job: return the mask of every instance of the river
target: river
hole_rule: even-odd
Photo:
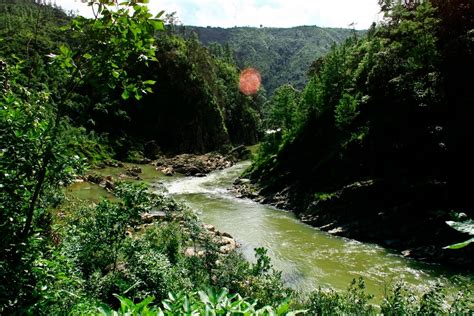
[[[383,296],[384,288],[398,281],[403,280],[421,291],[428,285],[440,281],[450,289],[457,288],[450,280],[455,276],[465,284],[472,284],[473,276],[462,276],[454,271],[450,271],[438,265],[432,265],[405,258],[395,252],[373,244],[359,242],[345,238],[333,236],[300,222],[292,213],[284,211],[246,199],[236,198],[228,189],[239,175],[249,166],[250,162],[241,162],[227,169],[214,172],[205,177],[199,178],[188,177],[177,179],[165,180],[165,186],[170,194],[199,212],[201,219],[205,222],[216,226],[218,230],[228,232],[242,245],[241,250],[246,258],[250,260],[254,258],[254,248],[259,247],[267,248],[275,268],[283,272],[283,277],[287,284],[304,293],[320,287],[331,287],[337,289],[346,289],[352,279],[362,276],[366,282],[367,290],[379,299]]]
[[[346,289],[353,278],[363,277],[369,293],[374,294],[376,303],[382,299],[385,287],[398,281],[403,280],[421,291],[429,285],[438,282],[444,283],[449,291],[454,291],[461,284],[473,287],[474,276],[453,271],[439,265],[423,263],[403,257],[398,253],[373,244],[359,242],[345,238],[333,236],[303,223],[296,219],[292,213],[281,210],[246,199],[236,198],[228,189],[239,175],[249,166],[251,162],[241,162],[229,168],[214,172],[204,177],[166,177],[156,172],[153,166],[141,166],[143,173],[139,175],[153,187],[159,187],[163,184],[168,193],[197,211],[202,221],[216,226],[218,230],[230,233],[241,245],[240,250],[248,260],[254,260],[254,247],[266,247],[276,270],[282,271],[284,280],[288,285],[302,292],[308,292],[319,287],[329,287],[341,290]],[[67,191],[82,199],[97,201],[107,192],[98,186],[85,182],[71,185]],[[114,168],[94,170],[99,174],[116,176],[125,170]]]

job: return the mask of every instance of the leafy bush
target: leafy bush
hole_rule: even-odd
[[[353,280],[346,292],[341,293],[331,290],[320,289],[312,293],[309,298],[307,304],[310,313],[317,315],[376,315],[375,307],[368,302],[373,298],[373,296],[365,293],[365,284],[362,278],[357,279],[359,280]]]
[[[428,288],[421,296],[415,293],[415,291],[403,282],[397,282],[390,291],[390,293],[386,293],[381,308],[382,315],[442,315],[446,314],[455,315],[466,315],[471,314],[474,307],[474,301],[471,290],[467,289],[463,289],[452,295],[447,295],[446,290],[442,285],[438,283]]]
[[[289,311],[289,302],[280,304],[275,309],[269,306],[265,306],[261,308],[257,308],[255,303],[242,298],[239,294],[230,295],[227,289],[216,290],[209,288],[205,291],[201,291],[185,294],[181,292],[176,294],[169,293],[168,298],[161,302],[161,307],[149,307],[154,298],[150,297],[139,303],[135,304],[130,300],[123,297],[117,296],[120,300],[121,306],[118,313],[106,306],[101,307],[99,310],[101,315],[186,315],[269,315],[275,316],[280,315],[298,315],[305,311]]]
[[[251,297],[257,301],[257,306],[261,307],[265,305],[276,306],[290,299],[294,293],[292,290],[284,286],[281,276],[281,272],[274,270],[265,248],[258,248],[254,250],[257,261],[255,264],[249,264],[239,253],[232,253],[222,259],[222,263],[217,268],[217,277],[216,286],[229,288],[234,293],[239,293],[245,297]]]

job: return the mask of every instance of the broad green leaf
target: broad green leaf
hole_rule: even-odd
[[[150,20],[151,25],[152,24],[156,31],[157,30],[164,30],[164,22],[161,20]]]
[[[162,303],[164,308],[167,310],[170,310],[171,312],[172,308],[172,307],[168,302],[164,301]]]
[[[88,53],[86,53],[82,56],[86,59],[91,59],[92,57],[92,55]]]
[[[198,294],[200,298],[200,300],[204,303],[210,303],[210,300],[208,296],[205,292],[201,291],[199,291]]]
[[[148,297],[139,303],[134,306],[138,309],[142,309],[149,305],[151,303],[152,303],[155,298],[154,296],[150,296]]]
[[[129,99],[130,95],[129,96],[129,92],[126,88],[121,95],[122,99],[126,100]]]
[[[470,219],[465,221],[460,222],[454,221],[446,221],[447,224],[456,230],[463,233],[467,233],[471,235],[474,235],[474,220]]]
[[[61,45],[59,48],[62,54],[64,55],[68,55],[70,51],[68,47],[64,45]]]
[[[472,238],[463,242],[450,245],[443,248],[444,249],[458,249],[463,248],[474,242],[474,238]]]

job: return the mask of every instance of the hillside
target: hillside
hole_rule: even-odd
[[[152,14],[146,0],[85,0],[94,10],[94,19],[69,15],[45,0],[0,0],[0,253],[0,315],[265,315],[474,315],[473,285],[474,281],[474,198],[470,183],[474,177],[472,146],[474,142],[474,82],[474,4],[471,0],[379,1],[386,18],[362,37],[348,31],[302,27],[285,30],[244,28],[212,32],[227,34],[229,42],[203,44],[194,33],[175,32],[172,15]],[[248,65],[261,69],[271,95],[258,90],[260,79],[257,73],[240,69]],[[401,256],[457,265],[459,269],[409,260]],[[301,78],[296,87],[280,83]],[[264,204],[295,212],[301,223],[294,215]],[[305,72],[309,79],[302,90]],[[311,64],[305,71],[304,58]],[[248,179],[237,178],[245,171]],[[323,232],[350,238],[336,238]],[[292,5],[305,12],[307,7]]]
[[[71,95],[71,105],[67,110],[67,116],[73,125],[104,137],[113,150],[116,158],[126,159],[144,151],[144,143],[155,143],[163,152],[204,152],[223,149],[234,144],[252,144],[257,141],[259,113],[258,97],[246,96],[239,92],[238,85],[239,70],[232,60],[227,60],[214,56],[200,43],[194,39],[185,39],[169,33],[162,33],[156,37],[158,61],[147,66],[151,70],[148,74],[153,85],[153,92],[145,91],[139,102],[121,98],[121,87],[111,85],[104,88],[105,80],[92,77],[77,83],[76,90]],[[52,95],[58,95],[67,78],[51,72],[51,53],[56,54],[62,44],[76,48],[84,39],[60,29],[73,19],[59,8],[36,4],[31,1],[15,1],[0,4],[0,39],[8,44],[0,46],[0,59],[12,66],[22,60],[22,80],[30,87],[48,88]],[[127,63],[125,71],[139,78],[144,69]],[[97,49],[92,41],[86,49],[91,50]]]
[[[298,88],[303,88],[307,80],[307,70],[314,60],[326,54],[334,43],[340,43],[353,34],[354,30],[339,28],[323,28],[315,26],[301,26],[290,28],[272,28],[264,27],[260,28],[248,27],[220,28],[216,27],[202,27],[186,26],[186,33],[196,32],[203,45],[209,45],[215,42],[224,46],[228,44],[235,53],[236,62],[239,67],[255,67],[261,72],[264,86],[270,96],[276,88],[289,82]],[[356,34],[361,35],[364,31],[356,31]]]
[[[473,247],[456,252],[443,249],[448,243],[464,239],[445,223],[460,213],[462,218],[472,217],[473,196],[466,185],[473,177],[471,165],[473,157],[469,148],[473,142],[472,101],[473,46],[470,38],[474,24],[474,7],[466,1],[448,4],[443,1],[431,1],[415,8],[399,6],[385,8],[388,17],[383,23],[369,30],[366,38],[349,41],[335,48],[313,67],[311,80],[300,95],[288,88],[278,89],[271,101],[271,116],[280,119],[280,124],[271,128],[281,128],[281,136],[272,135],[264,141],[260,157],[254,164],[249,177],[258,184],[266,200],[287,209],[293,209],[304,220],[325,230],[359,240],[375,242],[404,251],[406,255],[436,261],[450,261],[470,265],[458,257],[472,258]]]

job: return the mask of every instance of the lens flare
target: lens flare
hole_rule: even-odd
[[[261,83],[261,76],[259,72],[255,69],[253,68],[246,68],[241,72],[239,82],[239,88],[242,93],[246,95],[251,95],[256,94],[259,90]]]

